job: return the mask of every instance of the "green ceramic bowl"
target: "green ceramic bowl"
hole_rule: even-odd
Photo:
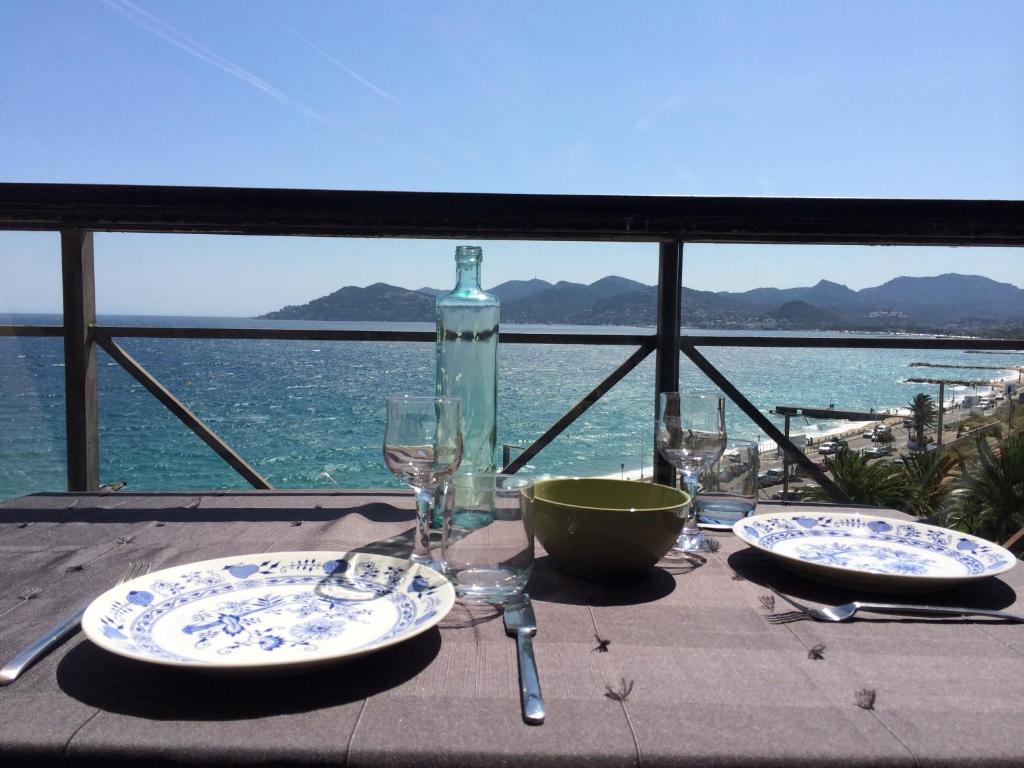
[[[561,569],[573,575],[596,580],[611,580],[639,576],[656,563],[673,547],[683,526],[683,512],[690,500],[686,493],[666,486],[627,480],[587,478],[561,478],[536,481],[534,487],[534,514],[536,538]]]

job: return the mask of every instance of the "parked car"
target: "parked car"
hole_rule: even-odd
[[[771,469],[758,475],[758,487],[762,488],[767,487],[781,483],[784,479],[784,475],[782,469]]]
[[[838,453],[840,449],[848,447],[847,441],[840,439],[836,439],[820,444],[818,448],[819,454],[824,454],[826,455]]]

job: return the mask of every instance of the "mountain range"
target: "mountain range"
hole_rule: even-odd
[[[897,277],[881,285],[856,291],[825,279],[810,287],[786,288],[759,288],[741,292],[712,292],[683,287],[682,322],[689,327],[741,328],[846,329],[942,329],[1024,325],[1024,289],[977,275],[944,274],[930,277]],[[611,275],[588,285],[563,281],[553,284],[540,279],[508,281],[488,290],[500,299],[502,323],[613,325],[652,326],[655,322],[658,287]],[[288,306],[260,317],[266,319],[433,322],[436,300],[445,290],[426,287],[414,291],[378,282],[365,288],[348,286],[299,306]]]

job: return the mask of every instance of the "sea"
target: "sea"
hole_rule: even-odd
[[[424,343],[124,338],[118,342],[276,488],[402,487],[383,464],[384,397],[390,394],[432,394],[434,389],[434,344]],[[960,351],[745,348],[703,348],[704,355],[780,427],[783,420],[769,413],[778,405],[884,412],[904,408],[919,390],[937,397],[937,386],[904,384],[909,376],[987,379],[1014,377],[1024,358],[1014,353],[970,354]],[[249,485],[101,350],[98,359],[101,483],[124,481],[132,491],[245,488]],[[58,338],[4,337],[0,339],[0,500],[34,492],[66,490],[62,340]],[[498,461],[505,443],[512,456],[547,430],[633,352],[632,346],[503,344],[499,348]],[[602,475],[650,470],[653,453],[653,354],[532,460],[526,469],[533,474]],[[433,325],[420,323],[286,322],[231,318],[107,316],[98,319],[106,325],[369,329],[433,331]],[[502,325],[502,331],[594,334],[653,333],[651,328]],[[727,413],[729,435],[766,440],[754,423],[730,403]],[[791,432],[813,436],[836,430],[843,422],[794,419]],[[680,389],[707,389],[711,383],[684,358],[680,370]],[[0,316],[0,324],[61,325],[59,315]],[[912,369],[914,361],[963,365],[1007,366],[1004,370]],[[741,332],[745,335],[837,335],[829,333]],[[946,388],[947,401],[975,389]],[[698,330],[703,335],[731,335],[725,332]]]

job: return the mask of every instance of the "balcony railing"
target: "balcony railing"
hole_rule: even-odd
[[[60,336],[64,338],[68,484],[71,491],[95,490],[99,485],[99,447],[96,348],[101,347],[253,486],[270,488],[266,480],[119,345],[117,337],[414,341],[434,342],[434,334],[411,332],[217,328],[154,328],[101,326],[96,323],[93,248],[93,232],[130,232],[305,236],[646,242],[658,243],[659,275],[656,332],[648,335],[501,334],[501,343],[635,345],[636,351],[506,468],[517,471],[647,356],[655,355],[655,400],[658,392],[678,389],[680,355],[685,355],[813,479],[842,502],[844,494],[697,349],[710,346],[838,348],[1015,350],[1024,347],[1024,339],[835,338],[680,335],[684,243],[768,243],[977,246],[1024,246],[1024,201],[593,196],[339,191],[92,185],[0,184],[0,229],[60,232],[63,281],[63,327],[0,325],[0,336]],[[655,480],[667,483],[673,472],[658,454],[653,457]]]

